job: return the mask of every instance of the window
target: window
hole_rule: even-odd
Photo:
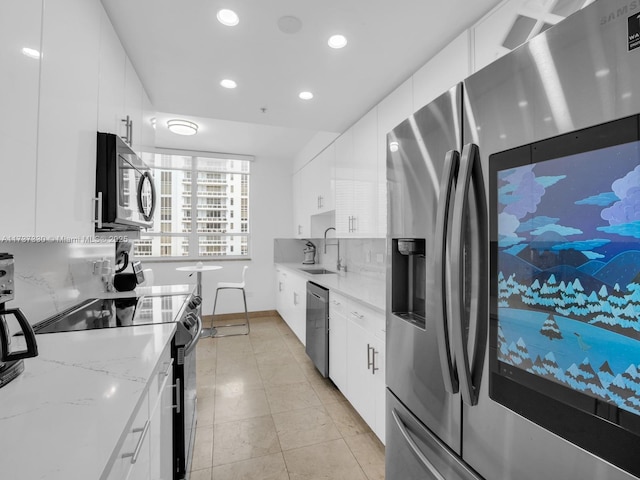
[[[142,158],[151,168],[156,181],[157,201],[153,229],[141,233],[141,238],[134,242],[134,255],[159,258],[176,258],[245,257],[249,255],[249,194],[251,157],[244,156],[187,155],[168,153],[143,153]],[[241,217],[241,223],[231,221],[235,217]]]

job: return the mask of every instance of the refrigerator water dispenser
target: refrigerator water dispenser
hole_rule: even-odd
[[[426,262],[425,253],[425,239],[403,239],[393,239],[391,260],[392,264],[392,312],[400,318],[425,329]]]

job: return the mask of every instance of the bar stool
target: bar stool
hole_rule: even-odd
[[[250,333],[250,326],[246,300],[245,287],[245,277],[248,266],[244,265],[242,273],[242,281],[237,283],[231,282],[219,282],[217,285],[213,311],[212,315],[215,317],[215,312],[219,290],[234,289],[241,290],[243,296],[245,316],[245,323],[230,324],[213,327],[216,329],[215,337],[220,337],[242,335],[246,335]],[[228,327],[242,327],[246,326],[247,331],[244,333],[220,334],[218,329]]]

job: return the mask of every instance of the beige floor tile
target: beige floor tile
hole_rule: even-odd
[[[216,347],[218,351],[218,355],[223,354],[240,352],[244,352],[248,353],[252,351],[251,341],[250,343],[249,335],[239,335],[241,336],[223,337],[214,339],[217,343]]]
[[[234,390],[251,391],[251,390],[263,388],[263,381],[257,366],[251,368],[239,369],[235,371],[229,371],[225,373],[218,373],[216,376],[216,391],[221,390],[225,391]]]
[[[214,432],[213,465],[216,466],[262,456],[279,452],[280,448],[272,416],[265,416],[216,425]]]
[[[329,403],[325,405],[326,410],[332,418],[341,434],[345,437],[352,435],[356,435],[371,432],[370,428],[359,415],[348,401],[343,402]]]
[[[341,438],[340,433],[334,424],[331,418],[324,408],[320,406],[274,414],[273,418],[280,443],[283,451],[320,443]]]
[[[197,398],[197,426],[200,427],[209,426],[213,425],[215,402],[215,396],[211,396],[207,397]]]
[[[374,433],[372,433],[345,437],[345,440],[354,456],[358,462],[369,480],[384,480],[385,476],[385,452],[384,447]]]
[[[219,423],[269,415],[271,412],[264,389],[241,390],[241,389],[222,389],[217,392],[215,404],[214,419],[214,423]]]
[[[278,350],[267,350],[255,353],[255,358],[258,366],[271,366],[291,364],[299,364],[286,347],[282,349]]]
[[[265,387],[290,384],[295,383],[300,383],[306,381],[306,377],[296,362],[284,365],[259,365],[259,370]]]
[[[310,381],[310,384],[320,399],[323,404],[326,404],[347,401],[342,393],[329,379],[322,378],[317,381],[314,380]]]
[[[226,357],[219,355],[217,362],[216,375],[222,375],[228,373],[239,373],[250,370],[255,370],[257,367],[256,358],[252,352],[250,353],[241,353],[237,355]]]
[[[367,480],[359,465],[351,453],[343,439],[328,442],[283,452],[290,480]]]
[[[206,427],[200,427],[196,429],[195,443],[193,452],[191,471],[197,470],[211,468],[212,464],[213,442],[214,434],[212,425]]]
[[[320,406],[321,402],[314,390],[308,382],[303,382],[299,383],[267,387],[266,392],[267,398],[269,402],[271,413],[278,413],[315,406]]]
[[[192,470],[190,474],[190,480],[212,480],[212,471],[211,467],[206,469],[196,470]]]
[[[213,397],[215,393],[216,387],[216,375],[200,375],[196,372],[197,398],[200,399],[207,397]]]
[[[234,463],[218,466],[213,468],[213,480],[289,480],[282,453],[277,453]]]
[[[273,352],[283,354],[290,354],[288,347],[280,335],[274,336],[266,337],[259,339],[252,337],[251,341],[254,354],[256,354],[256,358],[258,361],[258,354],[265,352]]]

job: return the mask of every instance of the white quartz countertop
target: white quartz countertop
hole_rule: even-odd
[[[302,275],[313,282],[342,294],[376,309],[383,313],[385,312],[385,301],[386,291],[384,279],[371,277],[354,272],[342,272],[330,274],[311,274],[304,271],[304,269],[318,268],[322,268],[322,265],[305,265],[298,263],[276,263],[276,267],[283,267],[293,271],[297,274]]]
[[[176,323],[37,335],[39,357],[25,359],[25,370],[19,377],[0,389],[0,476],[7,479],[52,480],[99,479],[143,393],[163,350],[174,334]]]

